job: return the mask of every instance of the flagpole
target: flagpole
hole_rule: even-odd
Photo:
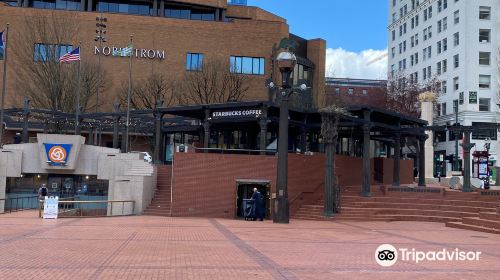
[[[7,23],[6,28],[4,47],[4,54],[3,81],[3,85],[1,97],[0,112],[0,147],[3,147],[4,129],[4,104],[6,92],[7,74],[7,51],[8,39],[9,23]]]
[[[79,130],[80,122],[79,124],[80,104],[81,84],[81,63],[82,53],[81,42],[79,42],[79,47],[78,45],[79,51],[78,70],[78,77],[77,92],[76,101],[75,120],[75,135],[79,135],[80,133],[80,128]]]
[[[132,45],[133,39],[133,35],[130,35],[130,39],[129,46],[130,50],[129,67],[129,81],[127,99],[127,108],[126,123],[126,127],[125,148],[126,154],[129,150],[129,136],[130,116],[130,108],[132,85],[132,53],[133,49]]]

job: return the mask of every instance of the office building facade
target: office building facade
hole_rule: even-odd
[[[498,123],[500,116],[498,105],[499,79],[498,56],[500,43],[497,30],[500,25],[499,9],[500,2],[492,0],[469,1],[460,0],[389,0],[388,44],[388,62],[389,76],[403,73],[405,78],[422,85],[431,79],[437,79],[441,82],[439,99],[437,103],[434,121],[436,125],[454,125],[457,121],[462,125],[472,126],[487,123]],[[442,163],[442,171],[451,170],[451,160],[443,160],[455,154],[455,136],[449,132],[435,133],[434,139],[435,155]],[[475,144],[475,150],[481,151],[486,149],[485,145],[490,144],[491,161],[497,161],[498,141],[497,130],[473,131],[471,142]],[[460,166],[463,151],[459,145]]]

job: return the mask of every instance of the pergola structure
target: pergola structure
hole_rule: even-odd
[[[271,102],[254,101],[256,102],[233,102],[221,104],[191,105],[163,108],[159,106],[152,110],[134,110],[130,112],[130,131],[135,134],[154,138],[154,149],[153,157],[156,162],[162,162],[165,156],[164,149],[167,137],[173,133],[185,133],[199,136],[203,143],[200,151],[211,152],[209,143],[212,131],[243,129],[249,135],[248,139],[257,139],[246,143],[247,149],[263,154],[277,152],[269,147],[270,141],[268,132],[277,134],[279,127],[279,106]],[[351,116],[342,116],[339,126],[339,137],[351,137],[362,143],[363,173],[362,195],[370,196],[371,175],[370,156],[371,140],[378,141],[394,148],[394,185],[399,185],[401,145],[404,139],[413,138],[418,140],[419,186],[425,186],[425,175],[424,144],[427,136],[424,131],[437,127],[427,127],[425,121],[382,109],[366,106],[356,106],[347,108]],[[22,142],[28,142],[28,131],[38,131],[47,133],[88,134],[90,144],[100,145],[100,137],[93,135],[96,130],[98,135],[104,134],[113,135],[113,148],[119,148],[119,136],[125,137],[125,120],[126,112],[121,111],[119,105],[115,105],[115,112],[80,114],[77,126],[74,114],[29,108],[29,102],[25,102],[25,108],[5,110],[7,130],[22,130]],[[290,140],[289,150],[303,152],[316,148],[321,141],[321,115],[315,109],[291,109],[289,113]]]
[[[262,154],[277,152],[267,148],[270,143],[266,136],[268,131],[276,133],[278,129],[279,117],[279,106],[272,102],[234,102],[221,104],[191,105],[166,108],[159,107],[152,110],[134,110],[130,112],[130,127],[131,135],[150,137],[154,137],[154,161],[161,162],[164,158],[164,145],[168,136],[173,133],[185,133],[200,136],[204,145],[200,150],[209,151],[210,134],[212,130],[237,128],[248,130],[258,136],[259,140],[251,149]],[[474,144],[469,143],[472,131],[500,129],[500,124],[487,124],[472,126],[451,125],[443,126],[427,126],[427,122],[383,109],[367,106],[354,106],[347,108],[351,116],[342,116],[339,126],[339,137],[358,139],[362,143],[363,171],[363,179],[362,194],[369,196],[371,181],[370,166],[370,139],[389,145],[400,152],[405,140],[412,138],[418,141],[418,162],[419,186],[425,186],[425,159],[424,144],[427,139],[426,131],[451,131],[456,134],[464,134],[464,141],[462,145],[464,152],[464,191],[470,191],[470,152]],[[76,126],[75,114],[41,109],[31,109],[27,100],[23,108],[4,109],[6,130],[22,132],[20,142],[28,142],[28,131],[49,133],[78,134],[88,134],[88,144],[101,145],[100,135],[112,135],[113,143],[112,147],[119,148],[119,137],[125,137],[126,113],[116,104],[114,112],[92,113],[79,114],[79,122]],[[290,146],[293,151],[308,151],[308,145],[314,149],[319,142],[312,135],[320,137],[321,117],[315,109],[292,109],[289,114],[290,140],[296,144]],[[400,153],[394,151],[394,185],[399,185]]]

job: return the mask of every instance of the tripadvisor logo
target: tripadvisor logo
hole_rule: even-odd
[[[456,248],[453,250],[442,249],[437,251],[419,251],[414,248],[410,249],[402,248],[397,249],[393,246],[389,244],[383,244],[378,247],[375,252],[375,259],[378,264],[384,267],[389,267],[394,265],[398,261],[411,262],[417,264],[424,261],[479,261],[482,252],[476,251],[463,251]]]

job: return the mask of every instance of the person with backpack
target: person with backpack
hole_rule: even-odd
[[[38,193],[39,197],[40,200],[44,200],[45,198],[48,194],[48,190],[45,184],[42,184],[40,188],[39,189]]]

